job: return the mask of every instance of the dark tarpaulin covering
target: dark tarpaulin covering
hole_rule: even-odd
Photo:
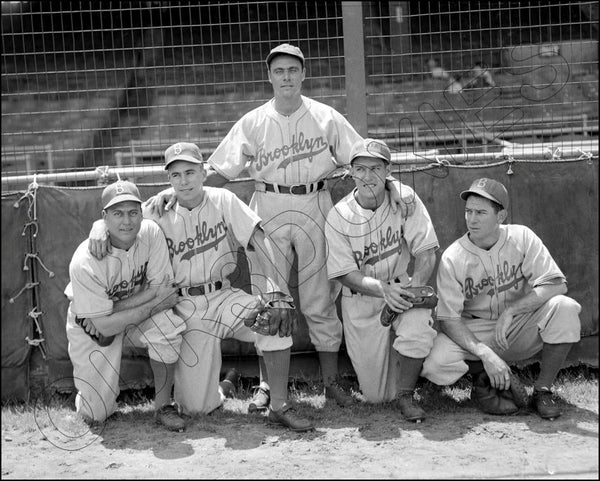
[[[32,319],[28,315],[32,308],[32,292],[29,288],[18,295],[19,291],[30,281],[29,273],[23,270],[26,255],[29,251],[28,240],[29,232],[33,227],[27,227],[26,236],[22,236],[25,224],[29,221],[27,213],[29,206],[27,199],[21,201],[18,208],[13,207],[22,194],[2,195],[2,331],[1,341],[2,371],[2,401],[11,400],[23,400],[27,398],[29,389],[28,378],[28,360],[31,347],[25,338],[33,339]],[[14,297],[14,303],[8,302]]]
[[[583,335],[598,334],[598,162],[577,161],[548,163],[512,163],[512,174],[508,174],[508,164],[464,169],[438,168],[401,174],[402,182],[414,187],[428,209],[436,229],[442,247],[437,258],[449,244],[465,232],[464,217],[464,203],[457,195],[479,177],[492,177],[505,183],[510,193],[511,205],[507,222],[528,225],[540,236],[567,277],[569,284],[569,294],[582,305],[581,319]],[[99,218],[101,210],[99,200],[102,187],[79,189],[54,188],[41,186],[38,193],[38,215],[40,222],[38,249],[45,265],[57,275],[52,279],[40,270],[41,285],[39,289],[44,333],[49,359],[51,380],[69,375],[66,337],[64,327],[67,304],[63,291],[68,281],[68,264],[77,245],[86,238],[94,220]],[[224,340],[222,348],[224,356],[242,356],[255,354],[253,345],[232,340]],[[314,351],[309,339],[305,320],[299,315],[300,330],[294,339],[293,352]],[[230,183],[227,187],[248,203],[254,187],[252,181]],[[330,181],[333,199],[337,201],[351,190],[353,182],[348,179]],[[24,242],[19,238],[23,223],[15,220],[9,224],[11,233],[3,237],[3,246],[11,238],[16,246]],[[165,185],[141,185],[140,190],[144,199],[163,189]],[[247,268],[241,260],[236,284],[240,287],[248,284]],[[131,386],[136,384],[136,372],[123,372],[123,384]],[[136,365],[136,352],[125,353],[128,365]],[[149,377],[145,367],[139,371],[139,376]],[[3,263],[8,260],[7,249],[2,250]],[[14,260],[17,272],[20,268],[18,260]],[[3,294],[3,319],[6,313]],[[15,276],[9,274],[11,287]],[[6,275],[3,267],[3,289]],[[5,362],[3,341],[3,368]],[[7,222],[3,218],[3,230]],[[21,310],[26,314],[27,306]],[[3,320],[3,334],[6,330]]]

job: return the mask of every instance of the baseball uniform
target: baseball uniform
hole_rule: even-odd
[[[375,210],[365,209],[355,200],[355,190],[339,201],[329,213],[325,230],[326,236],[332,248],[327,261],[328,277],[333,279],[358,270],[364,275],[386,282],[398,282],[403,286],[411,286],[411,280],[407,272],[411,257],[431,249],[437,249],[439,245],[429,214],[417,194],[408,186],[402,185],[409,197],[414,198],[415,213],[405,219],[399,209],[395,214],[391,211],[389,193],[386,192],[384,203]],[[412,308],[401,315],[392,325],[393,329],[381,325],[380,318],[385,302],[383,298],[367,296],[342,287],[342,300],[343,324],[346,346],[364,396],[368,401],[375,402],[393,400],[398,393],[398,359],[394,356],[396,352],[412,358],[424,358],[430,351],[436,334],[429,309]]]
[[[520,225],[500,225],[500,238],[489,250],[481,249],[471,242],[467,233],[449,246],[442,256],[437,273],[438,304],[436,317],[441,321],[462,319],[478,339],[488,345],[505,361],[516,361],[529,358],[542,349],[543,343],[574,343],[580,340],[580,321],[578,316],[581,307],[575,300],[563,295],[553,297],[535,311],[515,316],[514,321],[506,335],[510,348],[505,351],[495,343],[494,336],[496,321],[507,306],[531,292],[536,286],[566,282],[566,278],[539,237],[528,227]],[[456,381],[469,370],[465,360],[477,360],[475,356],[460,347],[444,334],[440,333],[435,340],[433,349],[424,364],[422,375],[438,385],[449,385]]]
[[[174,310],[186,321],[187,327],[183,337],[180,360],[177,365],[175,375],[175,399],[186,413],[209,413],[224,402],[218,390],[220,368],[222,364],[221,353],[221,339],[232,338],[247,342],[254,342],[259,351],[281,351],[292,346],[292,337],[267,336],[256,334],[244,325],[243,319],[250,309],[256,305],[256,296],[231,287],[228,277],[236,270],[238,246],[248,248],[254,230],[260,227],[260,218],[232,192],[219,188],[204,187],[204,198],[196,208],[188,209],[177,203],[161,217],[144,208],[144,217],[154,219],[164,231],[176,282],[181,287],[184,298]]]
[[[317,351],[337,352],[341,344],[342,327],[335,308],[335,300],[339,291],[327,278],[326,263],[328,248],[324,233],[325,220],[332,203],[325,179],[337,168],[347,163],[352,145],[362,139],[345,118],[333,108],[302,95],[302,106],[288,117],[276,111],[272,100],[244,115],[232,128],[208,160],[211,167],[227,179],[234,179],[246,168],[256,183],[256,190],[249,205],[263,220],[263,227],[275,244],[275,263],[288,281],[295,252],[298,260],[298,278],[299,306],[307,320],[310,338]],[[253,283],[260,285],[260,280],[253,278]],[[290,194],[289,186],[296,186]]]
[[[119,391],[119,375],[123,344],[148,348],[149,358],[164,363],[175,363],[179,356],[185,322],[170,309],[153,315],[149,319],[118,334],[109,346],[101,347],[75,322],[76,317],[92,319],[109,315],[113,312],[114,302],[125,299],[143,289],[145,284],[150,285],[160,283],[166,274],[172,281],[173,275],[165,238],[158,225],[151,220],[143,220],[134,244],[127,251],[113,246],[111,254],[99,261],[89,253],[87,239],[79,245],[73,256],[69,267],[70,281],[64,292],[70,301],[67,316],[66,330],[69,343],[68,350],[73,366],[73,377],[77,391],[76,410],[89,419],[103,421],[114,412]]]

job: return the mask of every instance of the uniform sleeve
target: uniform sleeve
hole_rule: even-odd
[[[238,121],[234,125],[217,147],[208,160],[209,165],[220,174],[230,180],[237,178],[244,169],[249,159],[254,158],[256,153],[254,144],[250,138],[252,131],[252,118],[247,114]]]
[[[436,281],[438,298],[438,304],[436,310],[436,317],[440,320],[456,320],[462,317],[464,302],[463,286],[459,280],[460,278],[452,259],[448,256],[446,251],[442,256],[438,269]]]
[[[350,153],[353,145],[357,142],[364,140],[346,118],[334,109],[332,109],[332,116],[327,131],[330,136],[328,142],[332,149],[332,155],[336,163],[339,167],[349,165],[350,159]]]
[[[233,235],[239,244],[245,248],[248,247],[249,242],[256,227],[260,225],[261,219],[253,210],[233,193],[225,189],[219,189],[221,191],[221,200],[220,205],[223,213],[223,217],[228,227],[233,233]]]
[[[328,278],[333,279],[359,269],[353,255],[352,248],[348,237],[342,229],[343,220],[335,207],[330,210],[325,227],[325,235],[328,245],[327,266]]]
[[[523,225],[523,232],[524,256],[522,268],[523,273],[527,279],[530,286],[535,287],[541,285],[555,283],[557,279],[566,281],[565,276],[556,263],[548,250],[541,240],[532,230]]]
[[[431,219],[425,206],[417,194],[409,187],[401,184],[401,189],[408,189],[412,192],[415,205],[415,210],[413,214],[407,217],[404,226],[404,237],[412,255],[415,256],[427,250],[439,248],[439,242]]]
[[[144,236],[143,240],[149,250],[147,274],[148,281],[150,285],[156,285],[162,282],[166,275],[169,281],[173,281],[174,277],[168,249],[165,237],[163,231],[154,221],[145,219],[144,221]]]
[[[79,260],[75,259],[70,265],[69,271],[72,294],[72,311],[79,317],[87,317],[91,318],[103,316],[111,314],[113,310],[113,301],[108,297],[106,284],[101,275],[98,269],[94,269],[92,264],[83,260]]]

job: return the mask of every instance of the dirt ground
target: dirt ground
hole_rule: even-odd
[[[300,413],[315,421],[316,431],[308,433],[297,433],[266,425],[264,416],[246,414],[248,399],[229,399],[222,408],[210,415],[190,419],[185,433],[170,433],[154,425],[150,403],[124,406],[104,424],[88,428],[71,410],[33,409],[19,418],[3,409],[2,432],[2,479],[45,478],[75,479],[92,478],[219,478],[275,479],[288,478],[322,479],[361,478],[487,478],[518,479],[561,478],[598,479],[598,396],[586,394],[563,403],[563,416],[553,421],[543,420],[532,412],[503,417],[487,415],[479,411],[470,399],[457,397],[441,408],[428,405],[423,396],[423,404],[430,414],[424,423],[416,424],[404,421],[394,404],[374,406],[362,403],[346,409],[326,404],[324,395],[309,396],[297,391],[291,396]]]

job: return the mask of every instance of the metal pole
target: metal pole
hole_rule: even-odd
[[[348,119],[362,137],[368,136],[367,119],[366,85],[363,22],[363,11],[361,2],[354,2],[346,1],[342,3],[344,49],[347,107]]]

